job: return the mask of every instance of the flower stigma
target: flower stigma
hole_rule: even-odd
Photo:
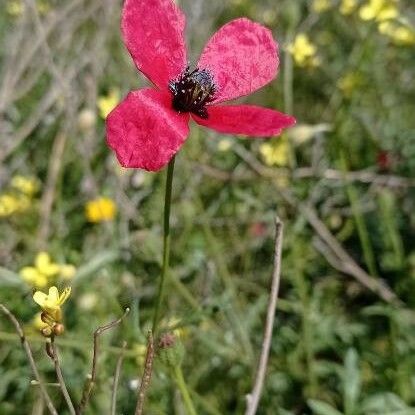
[[[205,69],[200,70],[199,68],[191,69],[189,65],[180,76],[169,83],[169,89],[173,96],[172,106],[178,113],[187,112],[191,112],[202,118],[207,119],[208,115],[206,107],[207,104],[213,101],[216,88],[213,77],[209,71]]]

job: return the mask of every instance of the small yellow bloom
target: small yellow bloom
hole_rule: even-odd
[[[38,288],[42,288],[47,286],[49,279],[56,276],[60,270],[60,266],[52,262],[50,257],[48,253],[44,252],[39,252],[35,259],[35,263],[33,267],[30,266],[22,268],[20,272],[21,277],[28,283]]]
[[[85,214],[89,222],[96,223],[113,220],[115,216],[116,212],[116,206],[112,199],[104,197],[101,197],[87,202],[85,209]]]
[[[369,2],[362,6],[359,11],[359,15],[361,19],[366,21],[370,20],[383,21],[397,18],[399,15],[399,11],[396,4],[396,0],[369,0]]]
[[[221,139],[218,143],[217,147],[218,151],[222,152],[226,152],[227,151],[231,148],[233,143],[231,139],[230,139],[224,138],[226,139]]]
[[[403,25],[399,23],[394,23],[389,21],[385,21],[380,23],[378,27],[379,32],[388,37],[395,43],[399,45],[411,45],[415,44],[415,30],[409,27]]]
[[[29,197],[33,196],[38,190],[39,186],[38,182],[36,178],[30,177],[26,177],[21,175],[17,175],[12,178],[12,179],[10,183],[10,186],[14,189]]]
[[[353,13],[356,10],[357,6],[357,1],[355,0],[342,0],[340,6],[340,13],[344,15],[349,15]]]
[[[19,205],[18,200],[14,195],[8,194],[2,194],[4,195],[0,195],[0,217],[4,217],[9,216],[13,214],[18,211]]]
[[[44,252],[41,252],[36,256],[35,261],[35,266],[38,271],[44,275],[48,277],[50,277],[54,276],[59,273],[60,267],[55,263],[53,263],[48,253]]]
[[[60,323],[62,319],[61,307],[66,301],[70,295],[71,291],[71,287],[68,287],[63,290],[62,294],[59,294],[57,287],[53,286],[49,288],[48,295],[40,291],[36,291],[33,295],[33,300],[41,307],[42,311],[46,314],[47,318],[42,320],[48,320],[52,323]]]
[[[109,91],[109,93],[105,96],[103,96],[99,97],[97,105],[99,110],[100,116],[104,119],[106,118],[108,114],[112,111],[119,102],[120,100],[120,93],[118,89],[114,88]]]
[[[292,43],[288,45],[287,49],[289,53],[293,56],[295,62],[298,66],[305,67],[315,67],[320,64],[320,60],[317,54],[317,49],[315,45],[310,41],[307,35],[303,33],[299,33],[294,39]]]
[[[19,0],[10,0],[6,5],[6,11],[10,16],[14,17],[18,17],[22,15],[24,10],[24,8],[23,1]]]
[[[322,13],[330,9],[331,5],[331,0],[313,0],[313,2],[311,6],[312,10],[317,13]]]
[[[168,331],[172,331],[175,336],[183,340],[187,337],[189,333],[189,329],[185,326],[181,326],[181,320],[175,317],[172,318],[167,320],[164,320],[160,323],[164,330]]]
[[[137,364],[141,367],[144,366],[147,349],[147,346],[144,344],[139,344],[137,343],[133,345],[132,349],[135,355]]]
[[[362,82],[362,80],[359,74],[354,72],[349,72],[351,73],[348,73],[338,80],[337,85],[338,88],[343,92],[344,96],[348,97],[348,98],[352,96],[353,92],[359,87],[361,86]]]
[[[62,264],[64,265],[59,265],[59,272],[61,277],[66,280],[72,279],[76,272],[76,268],[74,265],[70,264]]]
[[[33,328],[37,330],[38,331],[40,331],[48,327],[48,324],[43,321],[42,318],[42,313],[40,312],[38,312],[33,319],[31,325],[32,323]]]
[[[43,0],[38,0],[37,3],[37,9],[40,15],[45,15],[51,10],[51,6],[50,5],[47,1]]]
[[[260,153],[263,159],[265,164],[269,166],[285,166],[289,165],[290,158],[289,149],[288,143],[286,139],[281,138],[270,142],[264,143],[260,145]]]

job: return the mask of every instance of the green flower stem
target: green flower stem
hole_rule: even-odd
[[[188,415],[197,415],[197,413],[195,409],[189,392],[185,381],[181,367],[181,366],[178,365],[173,368],[173,374],[177,385],[179,389],[182,396],[185,407]]]
[[[163,300],[166,281],[169,269],[170,245],[170,215],[171,201],[173,177],[175,158],[174,156],[169,163],[167,171],[165,195],[164,208],[163,244],[163,252],[162,267],[154,312],[152,328],[152,332],[156,337],[159,322],[161,305]]]

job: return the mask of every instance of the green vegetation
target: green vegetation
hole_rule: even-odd
[[[170,271],[160,312],[160,330],[174,332],[179,340],[176,349],[155,360],[146,402],[146,414],[185,414],[193,404],[197,414],[243,414],[253,381],[261,345],[272,270],[276,214],[284,223],[281,286],[268,371],[258,415],[415,415],[415,98],[415,9],[412,1],[347,1],[237,0],[227,1],[179,0],[188,17],[187,34],[193,51],[199,51],[211,34],[232,18],[246,16],[271,28],[280,45],[280,71],[277,80],[248,98],[248,102],[282,110],[297,117],[297,126],[280,137],[266,141],[224,136],[193,125],[191,135],[176,159],[172,194]],[[57,338],[62,369],[70,395],[79,403],[91,362],[94,331],[131,310],[119,325],[101,334],[97,378],[86,414],[109,413],[116,364],[126,342],[117,398],[117,413],[134,414],[137,386],[143,373],[147,334],[152,325],[156,293],[162,264],[164,191],[166,170],[156,173],[121,169],[105,143],[104,116],[125,93],[146,84],[134,68],[119,36],[120,2],[99,0],[29,0],[25,11],[18,0],[4,0],[7,9],[0,16],[0,301],[14,313],[24,328],[36,362],[59,414],[69,414],[38,326],[42,324],[32,293],[34,286],[45,292],[50,285],[73,288],[63,308],[65,333]],[[6,316],[0,313],[0,415],[47,414],[19,338]]]

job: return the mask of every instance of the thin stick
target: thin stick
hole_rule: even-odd
[[[17,319],[4,305],[0,303],[0,309],[10,320],[14,326],[19,338],[28,358],[31,368],[35,378],[38,383],[42,396],[49,410],[52,415],[58,415],[49,395],[41,378],[35,362],[28,342],[27,341],[23,331]]]
[[[76,415],[76,411],[71,398],[67,389],[65,381],[61,370],[58,353],[58,349],[53,337],[52,336],[50,345],[51,349],[51,356],[53,360],[56,374],[59,385],[70,412],[71,415]]]
[[[111,415],[115,415],[116,413],[116,404],[118,387],[121,369],[124,357],[124,352],[127,345],[127,342],[124,341],[122,345],[122,351],[117,361],[112,390],[111,405]]]
[[[143,413],[146,394],[148,388],[151,380],[152,370],[154,358],[155,351],[154,342],[152,331],[149,331],[148,336],[148,340],[146,356],[143,376],[138,393],[138,398],[135,413],[135,415],[142,415]]]
[[[39,250],[45,249],[46,239],[47,241],[50,231],[50,221],[55,195],[59,174],[63,161],[63,155],[67,139],[67,135],[66,132],[59,132],[56,137],[53,144],[48,170],[45,189],[42,195],[40,211],[40,224],[37,237],[37,245]]]
[[[115,321],[111,322],[106,325],[98,327],[95,331],[93,336],[94,338],[93,356],[91,373],[87,377],[84,388],[82,396],[81,401],[78,407],[77,415],[81,415],[85,409],[90,399],[93,389],[95,385],[97,374],[97,362],[99,350],[99,336],[104,332],[120,324],[124,318],[128,315],[130,309],[126,308],[123,315]]]
[[[386,283],[366,273],[348,253],[331,233],[325,225],[319,218],[313,207],[300,201],[287,189],[283,189],[276,185],[279,193],[284,200],[295,209],[299,211],[318,235],[341,261],[343,265],[344,272],[353,277],[360,283],[380,297],[381,299],[390,304],[399,305],[403,305],[403,303]],[[252,154],[248,152],[241,146],[235,147],[236,152],[248,165],[250,168],[260,176],[274,178],[267,174],[267,170]]]
[[[263,339],[260,357],[252,391],[247,397],[247,407],[245,415],[255,415],[257,410],[265,378],[268,361],[273,329],[280,282],[281,264],[281,258],[283,231],[283,224],[277,215],[275,222],[276,230],[275,243],[274,262],[271,285],[270,297],[268,305]]]

